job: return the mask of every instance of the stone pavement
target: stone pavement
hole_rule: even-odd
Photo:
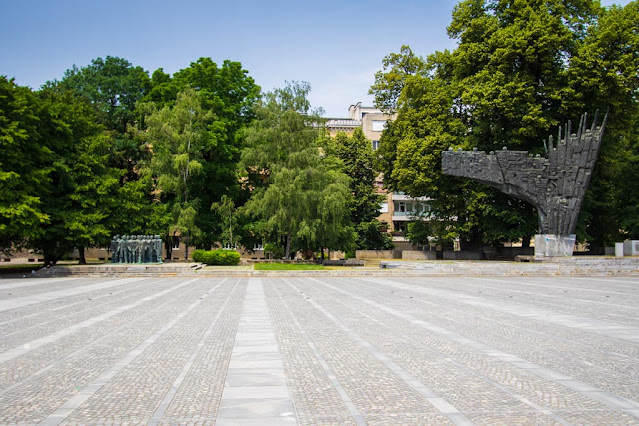
[[[442,277],[379,275],[371,276],[156,277],[0,279],[0,424],[261,424],[639,424],[639,277]]]

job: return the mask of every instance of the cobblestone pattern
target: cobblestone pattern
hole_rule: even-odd
[[[138,320],[149,312],[153,312],[160,317],[170,315],[180,308],[170,303],[177,295],[170,292],[164,296],[142,303],[134,309],[128,310],[96,323],[90,327],[80,327],[74,332],[37,348],[30,350],[28,343],[24,347],[25,353],[21,356],[0,364],[0,390],[3,390],[32,375],[44,368],[48,368],[53,364],[66,357],[74,355],[81,350],[85,350],[93,342],[104,338],[108,341],[115,339],[108,348],[120,346],[117,331],[114,337],[110,333],[114,330],[127,325],[132,327],[146,325],[152,328],[158,326],[157,318],[151,319],[146,318],[138,324]],[[165,306],[165,311],[155,312],[154,309]],[[142,326],[139,331],[147,331]]]
[[[429,333],[394,315],[386,315],[376,310],[370,310],[371,306],[365,303],[357,303],[341,294],[333,299],[332,304],[339,300],[348,302],[354,309],[365,312],[370,311],[375,313],[375,318],[390,327],[391,332],[405,332],[413,341],[421,342],[478,374],[485,377],[513,393],[566,420],[566,416],[571,418],[570,422],[603,424],[613,420],[617,422],[623,419],[628,422],[637,421],[624,414],[615,412],[605,405],[589,399],[587,395],[565,388],[560,384],[537,377],[529,372],[476,351],[441,335]],[[455,317],[457,312],[451,310],[444,301],[437,301],[427,306],[420,306],[419,295],[390,285],[384,289],[379,282],[366,287],[364,291],[352,281],[348,281],[349,292],[365,294],[368,299],[439,327],[447,333],[458,333],[464,337],[470,337],[497,349],[499,345],[491,338],[492,330],[499,330],[504,324],[492,324],[485,326],[472,318],[460,318],[455,321],[441,321],[442,316]],[[557,362],[546,366],[559,374],[567,375],[579,369],[582,373],[581,378],[587,383],[593,383],[587,377],[601,372],[595,367],[584,364],[570,352],[562,353],[563,362]],[[534,362],[535,353],[543,352],[546,359],[557,360],[557,355],[545,353],[554,349],[555,342],[537,342],[537,346],[517,344],[516,338],[515,343],[501,350],[510,349],[521,358]],[[621,396],[627,395],[626,389],[627,381],[620,376],[609,373],[607,390]],[[467,387],[457,385],[458,390]],[[442,389],[442,396],[447,394]],[[405,280],[402,287],[406,287]]]
[[[188,373],[161,419],[161,424],[172,425],[176,424],[211,423],[216,419],[224,386],[226,374],[233,347],[234,337],[237,331],[238,323],[242,309],[247,282],[243,280],[225,309],[213,326],[210,334],[207,338]]]
[[[552,424],[639,424],[639,343],[632,331],[639,328],[639,277],[526,278],[328,277],[263,277],[263,288],[298,420],[302,424]],[[0,303],[70,290],[69,297],[43,297],[42,302],[0,312],[0,424],[172,424],[215,424],[246,293],[247,278],[208,278],[186,277],[138,280],[92,279],[52,279],[50,285],[34,280],[0,280]],[[95,284],[106,287],[85,292]]]
[[[163,289],[169,287],[157,282],[152,284],[148,282],[131,288],[116,290],[105,290],[84,296],[80,301],[70,306],[63,306],[39,315],[29,317],[21,321],[13,321],[0,329],[4,336],[0,345],[0,351],[5,351],[15,347],[50,334],[56,331],[105,313],[122,305],[134,302],[157,292],[159,286]],[[83,303],[88,301],[92,303]]]
[[[204,291],[203,286],[196,284],[186,289],[180,289],[174,284],[176,290],[141,306],[137,312],[110,319],[110,324],[101,324],[93,328],[105,328],[98,331],[84,330],[77,332],[65,339],[31,352],[24,356],[10,361],[1,365],[3,389],[0,394],[0,423],[12,423],[19,419],[26,422],[37,422],[51,413],[120,359],[124,355],[178,314]]]
[[[383,419],[387,422],[392,418],[394,424],[432,423],[435,419],[442,424],[447,423],[446,419],[414,389],[391,371],[382,363],[373,357],[369,352],[354,341],[338,327],[330,322],[307,301],[308,295],[284,284],[283,280],[277,283],[278,289],[285,299],[288,307],[308,333],[327,364],[334,373],[353,403],[362,414],[367,422],[374,424]],[[272,287],[266,290],[267,298],[271,295]],[[295,384],[289,383],[295,396]],[[296,407],[298,403],[294,396]]]
[[[424,300],[423,295],[412,293],[416,303],[423,303],[422,311],[428,312],[428,320],[432,323],[472,338],[556,371],[561,371],[574,378],[588,382],[627,398],[632,398],[639,393],[638,368],[637,361],[624,354],[613,352],[624,348],[636,349],[636,345],[629,344],[605,337],[591,336],[587,333],[575,332],[558,336],[553,333],[553,327],[540,325],[534,329],[525,321],[503,315],[492,315],[484,310],[464,308],[463,304],[447,303],[434,297]],[[605,347],[601,351],[595,352],[592,347]],[[377,284],[367,286],[370,291],[376,288]]]
[[[311,346],[313,342],[290,309],[285,303],[280,288],[271,281],[264,286],[270,311],[288,378],[288,382],[297,412],[298,420],[303,424],[330,424],[349,425],[355,423],[343,400],[320,364],[327,361],[320,355],[316,356]]]
[[[229,300],[235,298],[242,300],[243,292],[236,291],[238,286],[224,285],[214,289],[220,283],[216,280],[208,283],[207,288],[200,287],[200,303],[181,319],[79,407],[67,418],[70,424],[94,424],[104,421],[116,423],[130,422],[144,424],[148,423],[202,336],[210,326],[219,311],[225,309]],[[192,411],[192,407],[184,407]]]

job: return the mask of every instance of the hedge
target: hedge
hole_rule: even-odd
[[[195,250],[192,254],[192,258],[194,261],[204,263],[208,265],[238,265],[240,262],[240,254],[234,250],[218,249],[210,251],[202,250]]]

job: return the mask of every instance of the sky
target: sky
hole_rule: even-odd
[[[326,117],[347,117],[349,105],[360,102],[372,106],[372,98],[368,93],[376,71],[380,70],[384,56],[397,51],[405,44],[424,57],[438,50],[454,49],[455,41],[449,39],[445,31],[457,0],[370,0],[366,1],[262,0],[225,1],[213,0],[45,0],[0,0],[2,15],[0,30],[0,75],[15,77],[16,83],[36,89],[49,80],[60,79],[67,68],[87,66],[96,57],[119,56],[151,73],[160,67],[170,74],[184,68],[201,57],[210,57],[219,65],[226,59],[240,62],[265,92],[285,85],[285,81],[308,81],[313,88],[309,97],[313,107],[323,107]],[[602,0],[602,5],[627,4],[630,0]]]

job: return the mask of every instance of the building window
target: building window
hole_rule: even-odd
[[[376,151],[379,147],[379,141],[377,140],[373,140],[372,143],[372,147],[373,151]]]
[[[406,206],[405,202],[401,201],[398,204],[398,211],[401,212],[406,212]]]
[[[380,209],[380,213],[387,213],[389,211],[388,207],[388,203],[386,202],[382,203],[381,204]]]
[[[222,247],[223,249],[230,250],[236,250],[237,248],[237,244],[234,244],[232,245],[228,243],[225,243]]]
[[[179,250],[180,248],[180,241],[178,236],[172,236],[172,250]]]
[[[372,131],[378,132],[382,132],[384,129],[386,121],[384,120],[373,120],[372,123]]]
[[[254,244],[253,251],[256,251],[263,250],[263,247],[262,243],[257,242]]]

